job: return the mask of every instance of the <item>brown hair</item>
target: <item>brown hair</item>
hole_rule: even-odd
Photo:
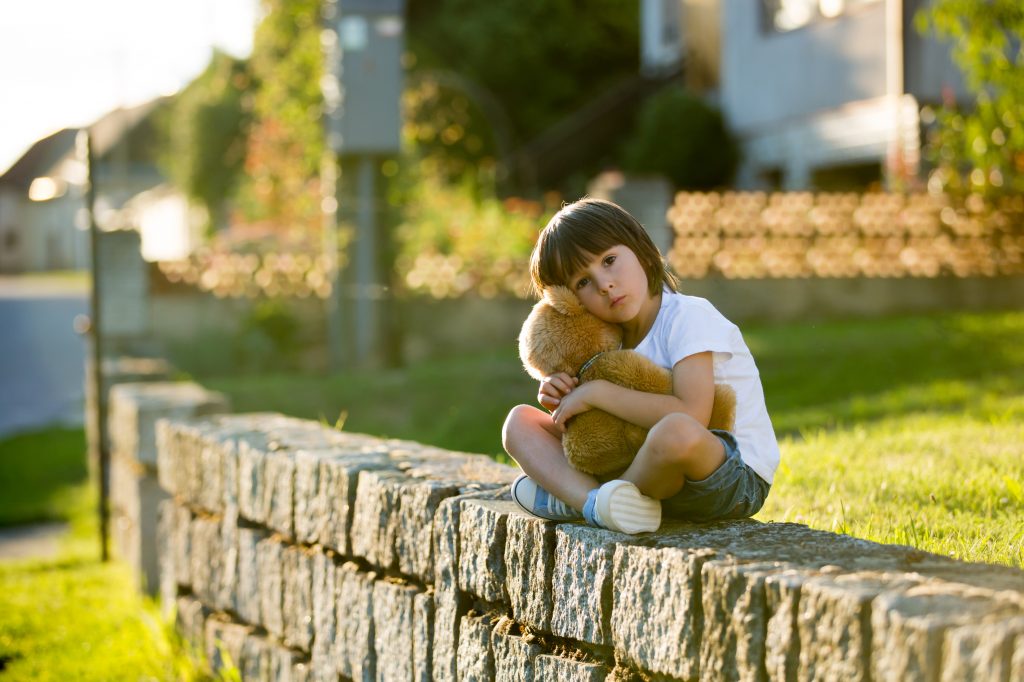
[[[672,291],[677,291],[677,280],[668,270],[662,255],[640,223],[626,211],[614,203],[598,199],[585,198],[565,206],[551,218],[541,233],[531,255],[530,272],[535,293],[541,294],[546,287],[561,285],[570,286],[569,278],[586,265],[592,257],[620,244],[632,250],[641,264],[647,277],[649,294],[654,297],[665,285]]]

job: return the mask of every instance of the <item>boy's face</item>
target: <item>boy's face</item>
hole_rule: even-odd
[[[615,245],[602,253],[591,257],[585,267],[573,274],[567,285],[576,295],[585,308],[601,320],[617,324],[627,323],[635,319],[651,300],[647,277],[642,265],[633,251],[625,245]]]

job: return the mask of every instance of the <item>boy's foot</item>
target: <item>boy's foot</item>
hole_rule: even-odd
[[[549,493],[526,475],[522,473],[511,485],[511,495],[513,500],[525,511],[533,515],[552,521],[574,521],[583,519],[582,514]]]
[[[635,485],[630,482],[622,480],[611,480],[590,492],[584,510],[584,515],[588,523],[623,533],[634,534],[645,532],[654,532],[660,527],[662,510],[660,501],[643,495]]]

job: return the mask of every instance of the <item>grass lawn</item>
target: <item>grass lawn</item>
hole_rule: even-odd
[[[42,520],[69,520],[70,530],[56,559],[0,562],[0,679],[13,681],[116,680],[189,680],[204,679],[185,652],[185,646],[162,620],[155,603],[137,594],[127,567],[118,562],[100,563],[95,496],[86,480],[83,430],[52,429],[0,440],[0,524],[9,525]]]
[[[900,543],[973,561],[1024,566],[1024,425],[1024,311],[977,314],[950,314],[866,320],[747,327],[743,330],[761,371],[770,413],[781,441],[783,461],[767,504],[757,519],[791,521],[883,542]],[[228,393],[236,412],[268,410],[335,423],[342,416],[346,430],[412,439],[458,450],[487,453],[501,458],[500,425],[513,404],[534,401],[536,386],[520,368],[513,345],[507,348],[399,370],[349,373],[330,377],[286,375],[199,379],[204,385]]]

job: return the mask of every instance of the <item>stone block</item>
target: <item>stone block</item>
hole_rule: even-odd
[[[377,678],[384,680],[413,680],[414,636],[414,600],[418,590],[413,586],[395,583],[388,580],[378,580],[373,587],[373,600],[374,646],[377,664]]]
[[[552,569],[555,564],[555,523],[514,511],[507,516],[506,531],[505,562],[507,577],[507,590],[513,618],[518,623],[545,631],[549,631],[553,606],[552,581]]]
[[[242,648],[241,661],[238,665],[241,679],[247,682],[270,682],[271,668],[271,650],[273,645],[265,638],[256,634],[250,629],[246,636]]]
[[[371,564],[382,569],[389,569],[397,566],[397,557],[395,551],[395,539],[397,527],[394,521],[399,511],[399,491],[406,478],[403,474],[393,471],[360,471],[358,479],[350,536],[352,555],[364,559]]]
[[[799,679],[840,679],[853,681],[870,679],[871,639],[871,603],[878,595],[889,590],[905,589],[918,581],[910,574],[861,572],[846,574],[833,572],[805,579],[799,587],[800,594],[797,610],[797,627],[799,634]]]
[[[313,568],[314,564],[313,551],[299,546],[286,545],[283,552],[284,568],[283,580],[284,584],[282,607],[284,631],[283,641],[287,646],[309,653],[313,638]]]
[[[192,540],[191,527],[194,516],[188,507],[174,503],[174,510],[173,535],[170,548],[173,555],[174,571],[175,580],[179,586],[189,588],[192,583],[191,572]]]
[[[709,550],[654,548],[621,544],[614,548],[612,586],[611,639],[617,654],[634,666],[657,673],[684,679],[695,679],[699,676],[700,644],[703,625],[701,618],[701,571],[704,563],[716,555]]]
[[[219,597],[222,562],[222,547],[220,535],[221,527],[220,518],[203,516],[194,518],[190,525],[190,540],[189,545],[191,549],[190,562],[191,587],[194,594],[206,604],[212,607],[217,605]]]
[[[362,571],[357,564],[350,562],[337,567],[338,593],[336,619],[336,659],[340,675],[355,681],[377,680],[373,596],[376,574]]]
[[[234,600],[234,609],[243,621],[252,625],[262,624],[261,607],[262,593],[260,586],[259,543],[267,539],[268,535],[266,529],[242,526],[238,528],[237,573],[236,588]]]
[[[278,645],[272,645],[270,651],[270,682],[310,682],[313,678],[309,660],[300,654],[286,647]]]
[[[533,678],[535,682],[601,682],[609,676],[610,670],[603,664],[571,659],[553,655],[538,655],[535,660],[535,673]]]
[[[768,620],[765,644],[765,667],[769,680],[796,680],[799,668],[800,642],[798,623],[801,587],[808,576],[798,571],[788,570],[765,578],[765,594]]]
[[[902,590],[883,593],[876,598],[872,606],[872,675],[873,679],[935,680],[940,678],[942,661],[943,641],[949,630],[967,625],[983,625],[1024,615],[1019,601],[1006,598],[1005,593],[937,581],[931,581]]]
[[[780,573],[788,567],[771,563],[737,564],[730,560],[714,560],[705,561],[701,569],[701,600],[703,615],[699,670],[704,679],[731,680],[759,680],[763,678],[768,615],[765,591],[766,577]]]
[[[1013,662],[1015,642],[1021,642],[1021,652],[1024,653],[1024,616],[995,622],[954,628],[946,632],[942,670],[942,682],[954,682],[962,680],[995,681],[1024,679],[1019,670],[1014,677]]]
[[[242,661],[244,644],[250,631],[247,627],[218,618],[208,618],[205,625],[206,645],[204,649],[208,665],[215,674],[222,673],[232,669],[239,669]]]
[[[170,618],[178,591],[178,585],[175,567],[175,558],[176,552],[175,543],[178,536],[176,527],[177,513],[176,506],[173,500],[166,499],[160,503],[157,536],[159,571],[159,594],[162,614],[165,619]]]
[[[153,469],[157,466],[156,423],[159,419],[184,420],[200,416],[230,412],[229,402],[223,394],[211,391],[191,382],[146,382],[142,383],[123,383],[112,386],[109,395],[111,452],[116,456],[127,456]]]
[[[205,623],[211,612],[199,600],[189,596],[179,596],[175,601],[175,618],[178,630],[195,651],[203,651],[205,647]]]
[[[284,638],[283,590],[284,586],[284,545],[275,537],[270,537],[257,542],[256,550],[259,581],[259,598],[260,624],[271,634],[279,638]]]
[[[356,454],[322,458],[319,464],[318,491],[310,511],[318,520],[305,532],[317,535],[319,543],[336,551],[341,555],[354,556],[351,539],[358,479],[361,472],[389,469],[393,466],[385,452],[365,445],[366,450]]]
[[[536,657],[545,652],[532,635],[524,636],[516,632],[521,628],[509,618],[501,618],[491,632],[491,647],[494,658],[495,682],[532,682],[534,678],[534,665]]]
[[[613,557],[616,543],[627,540],[628,536],[582,525],[559,524],[555,532],[555,564],[553,568],[552,589],[554,600],[550,631],[557,636],[600,645],[612,645],[611,633]]]
[[[314,632],[311,665],[318,679],[335,681],[338,677],[338,667],[335,659],[337,624],[338,592],[337,562],[336,555],[328,550],[319,549],[313,556],[313,626]]]
[[[469,614],[461,618],[457,654],[457,672],[459,681],[474,682],[480,680],[493,680],[495,676],[494,659],[490,644],[492,624],[491,617],[484,615],[475,615]]]
[[[271,450],[266,456],[264,463],[265,489],[269,490],[269,504],[266,523],[269,528],[281,534],[288,539],[294,539],[294,519],[293,515],[294,491],[295,455],[289,452]]]
[[[427,592],[421,592],[414,595],[413,632],[413,681],[418,682],[429,682],[433,681],[432,664],[433,630],[435,614],[435,609],[433,595]]]
[[[434,573],[433,541],[432,543],[434,519],[440,504],[443,500],[457,495],[460,491],[459,487],[450,483],[410,478],[398,490],[399,499],[398,514],[390,521],[396,525],[394,537],[399,572],[423,582],[432,582]]]
[[[460,589],[475,595],[488,602],[508,602],[506,582],[507,578],[505,565],[506,519],[512,511],[518,509],[512,501],[468,499],[462,502],[459,525],[458,585]]]

